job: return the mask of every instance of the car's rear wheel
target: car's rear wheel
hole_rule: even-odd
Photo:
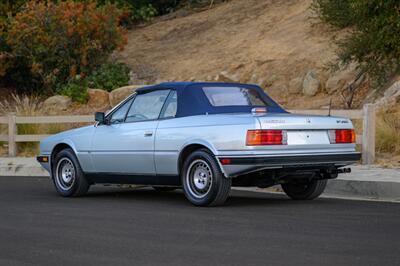
[[[316,198],[322,194],[325,189],[327,182],[327,180],[321,180],[313,179],[315,180],[305,181],[294,181],[284,184],[281,185],[284,192],[291,198],[295,200],[311,200]]]
[[[81,196],[87,193],[90,185],[87,181],[81,168],[74,152],[70,149],[64,149],[55,155],[54,162],[52,165],[52,178],[57,192],[61,195],[65,197],[70,197]]]
[[[198,150],[189,155],[184,162],[182,171],[181,172],[181,180],[186,198],[193,204],[197,206],[213,206],[222,205],[226,200],[229,195],[231,184],[231,179],[225,178],[215,158],[206,150]]]

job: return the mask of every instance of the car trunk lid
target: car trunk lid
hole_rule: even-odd
[[[307,115],[289,114],[278,114],[268,113],[266,114],[259,114],[255,115],[259,120],[261,129],[275,130],[282,130],[285,132],[286,136],[287,145],[301,145],[324,144],[331,144],[329,133],[334,129],[349,129],[353,128],[351,121],[345,118],[326,116]]]

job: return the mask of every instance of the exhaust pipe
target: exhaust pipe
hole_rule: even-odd
[[[322,175],[323,179],[334,179],[338,177],[338,174],[347,173],[351,173],[351,168],[341,168],[339,169],[334,168],[330,169],[325,170],[327,171],[322,172]]]
[[[351,168],[339,168],[341,169],[337,169],[338,173],[351,173]]]

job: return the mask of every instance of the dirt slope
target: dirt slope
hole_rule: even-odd
[[[283,104],[290,107],[317,107],[326,105],[329,100],[323,92],[313,97],[312,101],[305,101],[306,97],[299,95],[295,97],[288,94],[291,78],[303,78],[308,70],[313,69],[317,71],[319,80],[324,84],[328,74],[325,67],[334,57],[335,48],[332,42],[333,32],[313,18],[313,14],[310,8],[311,0],[233,0],[216,6],[212,9],[186,16],[173,19],[156,21],[150,25],[130,31],[128,37],[128,44],[125,50],[118,57],[130,65],[140,79],[150,82],[172,80],[209,80],[222,71],[227,71],[237,77],[242,82],[261,83],[272,96],[276,97]]]

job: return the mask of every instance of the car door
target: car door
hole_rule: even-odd
[[[157,127],[159,114],[169,93],[169,90],[158,90],[139,94],[127,101],[107,117],[109,121],[109,125],[101,125],[96,128],[92,143],[92,149],[91,151],[93,164],[96,172],[101,173],[136,174],[137,175],[156,175],[154,160],[154,145],[155,131]]]
[[[179,155],[178,147],[181,145],[180,141],[181,137],[179,128],[179,124],[175,121],[175,117],[177,113],[178,99],[176,90],[172,90],[167,99],[161,112],[160,117],[160,121],[158,125],[156,133],[155,146],[155,150],[154,154],[155,158],[156,171],[158,175],[177,175],[177,163]]]

